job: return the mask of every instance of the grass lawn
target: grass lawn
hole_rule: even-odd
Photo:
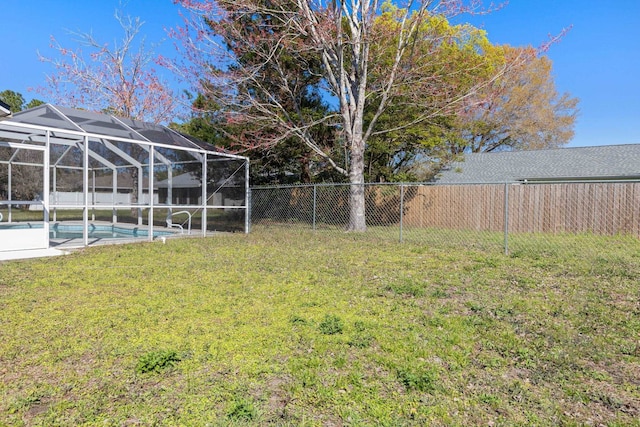
[[[521,246],[509,256],[476,248],[433,246],[366,239],[356,235],[258,229],[250,235],[235,234],[203,239],[186,239],[91,248],[63,257],[0,264],[0,425],[96,425],[103,426],[162,425],[389,425],[640,425],[640,242],[622,246],[602,242],[598,251],[564,251],[552,241],[539,250]]]

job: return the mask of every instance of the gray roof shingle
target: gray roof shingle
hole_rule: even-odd
[[[466,154],[464,160],[452,163],[450,167],[440,173],[436,178],[436,183],[488,183],[547,180],[624,179],[640,179],[640,144],[622,145],[564,148],[540,150],[479,153]]]

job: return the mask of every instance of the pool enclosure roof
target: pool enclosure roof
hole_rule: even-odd
[[[43,104],[34,108],[13,114],[11,118],[0,123],[0,138],[20,139],[24,142],[43,142],[31,131],[35,129],[51,131],[52,142],[65,143],[61,140],[67,140],[69,135],[79,136],[87,136],[97,139],[105,139],[163,147],[174,149],[185,149],[189,151],[197,151],[228,158],[244,159],[246,158],[222,152],[209,144],[178,132],[165,126],[126,118],[122,118],[107,114]],[[9,131],[5,130],[6,126],[12,126]],[[23,133],[23,138],[16,134]],[[25,132],[19,132],[22,127]]]

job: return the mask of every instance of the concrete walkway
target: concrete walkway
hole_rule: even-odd
[[[35,258],[57,256],[70,254],[68,253],[70,252],[57,249],[50,248],[48,249],[28,250],[16,251],[4,251],[0,252],[0,262],[6,261]]]

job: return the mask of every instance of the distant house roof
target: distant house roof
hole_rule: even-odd
[[[136,183],[136,182],[131,174],[119,174],[117,178],[117,189],[123,191],[132,191]],[[112,190],[113,188],[113,179],[111,174],[107,174],[96,177],[95,181],[95,185],[96,189],[105,190],[103,189]],[[148,191],[148,184],[149,180],[147,176],[144,176],[142,180],[142,184],[144,191]]]
[[[608,180],[622,179],[640,179],[640,144],[566,148],[525,151],[478,153],[465,154],[463,161],[454,162],[436,177],[436,182],[441,184],[456,183],[490,183],[528,181]]]
[[[172,188],[200,188],[202,184],[201,178],[192,172],[184,173],[183,174],[172,177],[171,184]],[[157,188],[168,188],[170,183],[169,179],[165,179],[157,182],[156,185]]]

